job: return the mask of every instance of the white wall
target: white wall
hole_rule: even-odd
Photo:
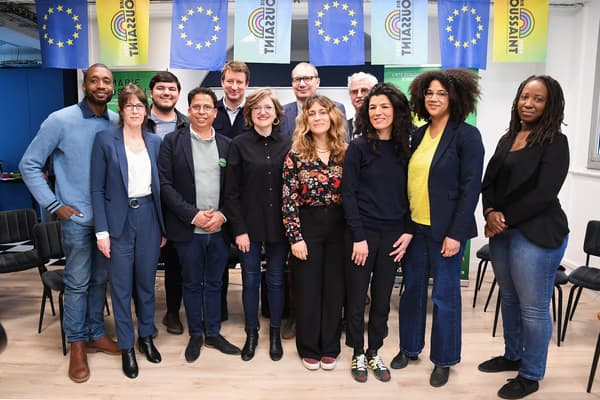
[[[478,126],[482,134],[486,151],[486,164],[493,151],[498,139],[508,126],[512,101],[519,83],[531,74],[550,74],[560,82],[565,93],[566,103],[564,131],[569,138],[571,154],[571,166],[566,182],[560,195],[562,204],[568,216],[571,233],[564,264],[569,268],[585,263],[582,246],[587,220],[600,218],[600,172],[586,169],[591,121],[593,90],[596,69],[598,42],[598,27],[600,23],[600,1],[586,1],[583,7],[550,7],[548,51],[546,63],[493,63],[492,58],[492,36],[488,40],[488,68],[480,73],[481,77],[482,97],[478,109]],[[151,5],[151,23],[149,64],[135,69],[159,70],[169,68],[169,58],[171,15],[171,4],[162,3]],[[207,72],[188,70],[172,70],[182,82],[182,95],[178,104],[180,110],[187,110],[186,93],[201,82]],[[436,7],[429,5],[429,63],[439,63],[439,56]],[[94,6],[90,6],[90,62],[100,62],[98,38]],[[348,110],[353,111],[345,88],[322,88],[321,92],[345,104]],[[283,104],[293,99],[292,88],[274,88]],[[228,37],[228,44],[233,41],[233,26],[234,3],[230,3]],[[293,18],[306,17],[305,4],[294,4]],[[480,236],[473,241],[473,254],[487,240]],[[483,226],[480,207],[477,213],[479,227]],[[370,21],[366,21],[365,28],[369,29]],[[365,13],[369,13],[371,7],[365,7]]]

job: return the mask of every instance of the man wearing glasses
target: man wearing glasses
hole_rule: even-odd
[[[217,97],[210,88],[198,87],[188,93],[188,113],[190,125],[167,134],[162,144],[158,161],[167,238],[174,242],[182,269],[184,305],[187,317],[190,339],[185,351],[186,362],[194,362],[199,356],[202,345],[215,348],[226,354],[241,354],[240,349],[229,342],[220,334],[220,321],[222,278],[229,254],[229,247],[226,243],[222,229],[227,220],[223,212],[223,178],[230,139],[214,131],[213,124],[217,114]]]
[[[353,118],[348,119],[347,138],[347,142],[351,141],[354,138],[362,134],[359,132],[354,132],[356,124],[355,122],[359,112],[359,110],[372,87],[379,82],[377,78],[371,74],[363,72],[357,72],[348,77],[348,86],[351,102],[355,110],[355,113]]]
[[[304,103],[310,96],[315,95],[320,84],[320,79],[316,68],[311,63],[301,62],[295,66],[291,73],[292,82],[292,86],[296,99],[296,101],[283,105],[284,114],[285,114],[279,131],[292,137],[296,126],[296,118]],[[345,116],[345,107],[340,103],[334,102],[343,115]]]

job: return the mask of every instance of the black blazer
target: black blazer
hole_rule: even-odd
[[[199,211],[196,207],[196,195],[194,173],[194,166],[191,145],[190,128],[187,126],[166,135],[161,145],[158,162],[161,190],[161,199],[164,207],[163,213],[168,239],[175,241],[188,241],[192,239],[194,228],[192,220]],[[230,139],[217,133],[215,137],[219,155],[220,175],[220,191],[219,210],[225,214],[223,208],[224,173],[226,164],[226,160]]]
[[[464,122],[455,122],[450,120],[447,124],[433,157],[429,172],[428,185],[430,205],[431,231],[434,239],[441,242],[446,236],[462,242],[477,235],[477,229],[474,213],[479,197],[481,186],[481,179],[483,167],[484,150],[480,133],[477,128]],[[428,124],[421,127],[413,134],[411,144],[413,151],[418,147],[426,131]]]
[[[245,132],[250,131],[250,128],[246,126],[243,114],[243,107],[237,114],[232,125],[228,114],[222,99],[217,102],[217,115],[213,123],[213,127],[217,133],[225,136],[231,139]]]
[[[483,210],[490,208],[500,211],[504,214],[508,227],[518,229],[531,241],[540,246],[548,248],[557,248],[563,241],[565,236],[569,231],[567,219],[558,199],[558,194],[563,184],[567,174],[569,165],[569,150],[567,138],[564,134],[557,134],[553,141],[534,145],[523,150],[527,152],[527,157],[521,157],[521,165],[518,166],[519,174],[513,174],[505,187],[498,187],[496,180],[513,143],[513,139],[499,143],[494,154],[490,160],[486,170],[482,187]],[[504,206],[498,205],[502,196]]]

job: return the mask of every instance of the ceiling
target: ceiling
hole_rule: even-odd
[[[41,55],[34,0],[0,0],[0,67],[13,67],[37,65],[41,64]],[[574,6],[579,7],[591,0],[551,0],[549,5],[559,7],[569,7]],[[149,0],[153,3],[171,3],[173,0]],[[306,0],[293,0],[294,3],[298,3],[308,1]],[[428,0],[431,6],[436,1]],[[89,1],[90,4],[95,4],[97,1]],[[366,0],[365,3],[369,3],[373,0]],[[234,0],[228,0],[230,3]]]

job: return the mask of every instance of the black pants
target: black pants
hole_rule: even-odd
[[[301,230],[308,249],[308,259],[303,261],[292,256],[292,261],[295,272],[296,336],[297,351],[302,358],[338,357],[340,350],[340,323],[344,292],[344,228],[345,224],[342,206],[331,207],[302,207],[300,211]]]
[[[167,241],[166,245],[161,250],[160,260],[159,261],[164,263],[164,278],[167,312],[178,314],[179,312],[182,299],[182,276],[181,267],[177,253],[172,241]]]
[[[368,327],[368,349],[375,351],[382,347],[390,308],[390,298],[398,265],[389,254],[393,250],[392,245],[400,236],[403,232],[385,232],[365,230],[368,247],[368,256],[364,266],[359,266],[354,263],[351,258],[353,243],[350,231],[346,232],[346,303],[345,316],[347,321],[346,340],[346,345],[360,352],[364,351],[364,324],[365,299],[370,283],[371,289],[371,297]]]

